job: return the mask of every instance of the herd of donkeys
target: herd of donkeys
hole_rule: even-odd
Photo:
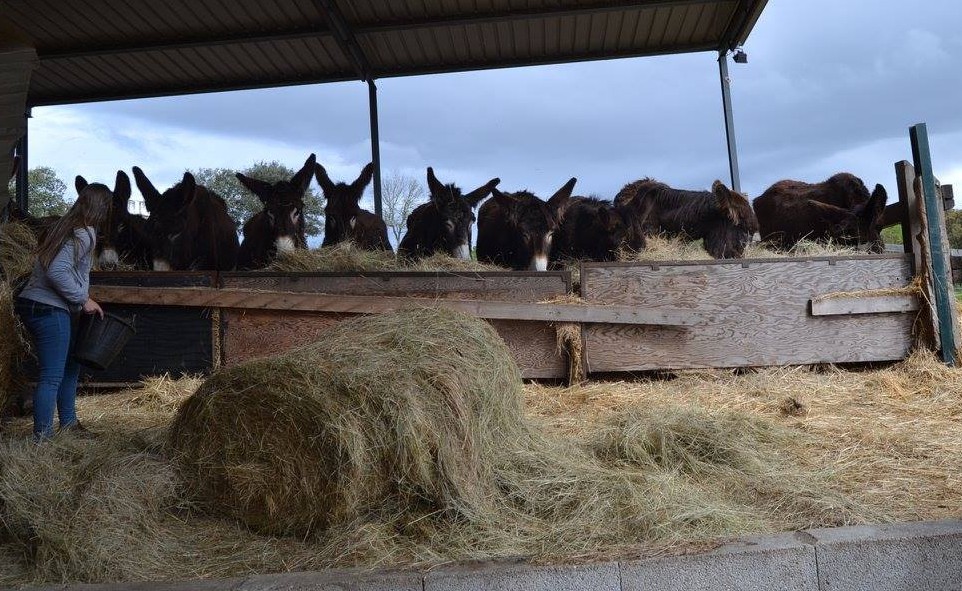
[[[756,235],[775,249],[788,250],[803,239],[862,247],[877,252],[883,248],[880,232],[887,197],[884,188],[877,184],[871,195],[859,177],[843,172],[817,184],[788,180],[776,182],[752,203],[717,180],[709,191],[680,190],[648,178],[626,184],[611,201],[573,195],[576,179],[572,177],[546,201],[528,191],[503,192],[497,178],[466,194],[457,185],[440,182],[430,166],[426,172],[430,198],[408,216],[406,233],[398,247],[398,257],[415,260],[440,253],[466,259],[471,258],[472,225],[477,221],[477,260],[517,270],[544,270],[568,260],[615,260],[620,250],[644,251],[647,236],[658,234],[700,240],[714,258],[739,258]],[[268,182],[237,173],[238,180],[262,201],[263,208],[243,224],[240,237],[224,200],[185,172],[181,181],[161,193],[138,166],[133,168],[134,180],[144,199],[148,217],[131,214],[126,206],[131,195],[131,182],[125,171],[118,171],[113,191],[113,211],[98,231],[98,259],[105,268],[121,261],[134,268],[162,270],[250,270],[263,268],[286,251],[307,248],[303,197],[315,177],[325,197],[325,230],[322,248],[351,240],[359,249],[392,250],[383,219],[360,207],[361,196],[372,179],[373,165],[369,163],[352,183],[334,182],[312,154],[290,180]],[[11,218],[29,225],[39,234],[53,219],[33,217],[11,205]],[[88,183],[79,175],[76,180],[78,193]]]

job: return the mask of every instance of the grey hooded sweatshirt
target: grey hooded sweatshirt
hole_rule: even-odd
[[[89,288],[89,277],[96,238],[95,228],[90,227],[74,230],[74,239],[67,239],[47,269],[43,269],[39,261],[35,263],[31,277],[18,297],[64,309],[73,312],[80,311],[88,298]]]

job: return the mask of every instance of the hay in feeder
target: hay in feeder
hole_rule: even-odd
[[[8,222],[0,224],[0,269],[3,273],[1,278],[13,283],[31,273],[36,259],[37,238],[33,231],[26,225],[18,222]]]
[[[624,262],[713,260],[711,256],[704,248],[701,240],[691,241],[679,236],[653,235],[646,237],[646,248],[639,251],[623,249],[618,254],[618,260]],[[772,250],[765,242],[752,242],[746,248],[742,258],[747,259],[759,259],[828,256],[851,256],[868,254],[854,248],[827,242],[819,242],[802,240],[789,251]]]
[[[393,270],[397,265],[394,253],[386,251],[362,249],[350,242],[343,242],[335,245],[316,249],[300,249],[279,253],[275,260],[262,270],[278,272],[332,272],[377,271]]]
[[[417,261],[410,261],[397,258],[394,253],[388,251],[363,249],[350,242],[343,242],[335,245],[313,249],[299,249],[282,253],[263,270],[269,272],[337,272],[392,271],[419,271],[423,272],[442,271],[462,272],[503,271],[502,267],[483,263],[473,260],[463,260],[443,254],[436,254]]]

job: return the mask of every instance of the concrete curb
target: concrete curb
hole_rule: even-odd
[[[367,571],[354,569],[255,576],[230,580],[94,585],[63,585],[32,588],[35,590],[82,591],[464,591],[579,591],[583,590],[620,591],[728,591],[734,589],[745,591],[779,590],[796,591],[881,591],[915,589],[930,591],[962,591],[962,520],[944,521],[821,529],[740,539],[706,553],[631,561],[578,565],[531,565],[519,562],[453,566],[425,572],[407,571]]]

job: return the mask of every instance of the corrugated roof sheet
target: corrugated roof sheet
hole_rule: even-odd
[[[170,0],[163,2],[147,0],[0,0],[0,18],[32,41],[41,59],[31,81],[28,102],[35,105],[358,79],[366,75],[381,77],[732,48],[745,40],[767,0],[644,0],[614,2],[602,0]]]

